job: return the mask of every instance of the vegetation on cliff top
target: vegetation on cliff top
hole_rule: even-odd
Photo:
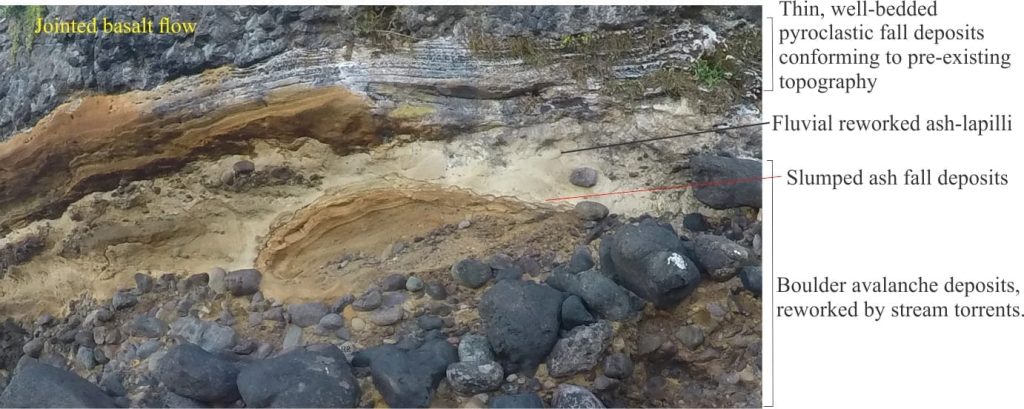
[[[11,5],[9,6],[0,6],[0,16],[7,20],[7,33],[11,41],[11,58],[16,60],[18,49],[23,48],[30,50],[36,36],[33,29],[36,20],[46,15],[46,6],[36,5]]]

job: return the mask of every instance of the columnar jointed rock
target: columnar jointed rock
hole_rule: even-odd
[[[737,275],[744,266],[750,262],[750,253],[748,249],[724,237],[707,234],[699,234],[691,241],[692,252],[694,260],[709,277],[716,281],[726,281]]]
[[[696,199],[708,206],[717,209],[726,209],[746,206],[758,208],[762,207],[762,164],[759,160],[731,158],[704,154],[695,156],[690,160],[693,182],[698,185],[693,189]]]
[[[625,225],[612,235],[606,235],[602,240],[600,247],[601,271],[615,278],[616,282],[637,295],[653,303],[656,307],[665,309],[673,307],[694,291],[700,281],[700,273],[696,265],[683,255],[685,251],[681,241],[671,227],[659,224],[651,219],[646,219],[637,225]]]
[[[562,297],[558,291],[550,287],[531,282],[517,281],[500,281],[484,294],[479,305],[480,314],[490,344],[499,359],[506,363],[506,368],[512,371],[535,368],[548,355],[557,340],[559,328],[559,316]]]
[[[553,397],[552,406],[558,408],[576,408],[580,409],[595,408],[606,408],[602,401],[587,389],[576,385],[568,384],[563,384],[558,387]]]
[[[360,401],[361,393],[359,386],[343,353],[334,346],[314,351],[301,349],[273,358],[251,363],[239,373],[237,383],[241,397],[248,407],[298,407],[315,408],[339,407],[346,408],[357,407]]]
[[[574,328],[565,338],[558,340],[547,360],[547,367],[551,376],[558,377],[564,377],[588,370],[597,365],[600,355],[609,345],[612,335],[612,325],[607,321],[600,321],[594,324]]]
[[[12,378],[0,397],[0,407],[81,407],[100,408],[115,407],[115,402],[97,386],[74,374],[46,364],[31,358],[25,357],[20,360]]]
[[[238,371],[234,364],[217,355],[212,354],[195,345],[186,343],[172,348],[160,359],[155,376],[170,390],[180,395],[205,402],[232,403],[240,397],[236,383]]]

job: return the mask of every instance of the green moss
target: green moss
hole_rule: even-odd
[[[402,104],[388,113],[389,117],[396,119],[402,119],[409,120],[421,118],[434,112],[434,108],[430,106],[422,105]]]
[[[11,40],[11,58],[16,61],[18,51],[22,48],[31,50],[36,35],[33,28],[36,21],[46,15],[46,7],[39,5],[12,5],[10,6],[0,6],[0,15],[8,20],[8,35]]]

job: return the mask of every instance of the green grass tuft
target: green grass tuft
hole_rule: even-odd
[[[701,57],[694,61],[692,67],[694,78],[702,84],[708,87],[714,87],[726,79],[727,71],[717,59],[713,59]]]

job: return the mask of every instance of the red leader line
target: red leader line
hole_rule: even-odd
[[[566,200],[591,198],[615,195],[620,195],[649,192],[686,189],[687,188],[713,186],[746,183],[777,178],[782,176],[770,176],[766,177],[755,177],[735,179],[725,179],[702,182],[694,182],[689,184],[669,186],[662,186],[650,188],[638,189],[623,191],[619,191],[571,196],[546,199],[546,202],[562,201]]]

